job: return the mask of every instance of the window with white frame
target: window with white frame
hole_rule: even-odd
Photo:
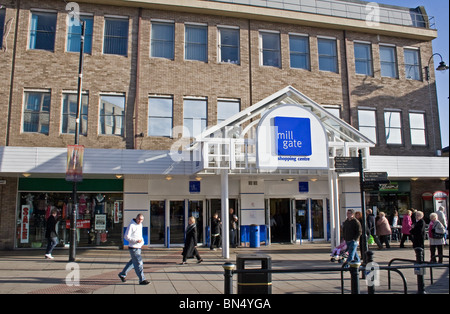
[[[57,14],[56,12],[50,12],[32,11],[31,16],[30,32],[29,45],[29,49],[38,49],[43,50],[54,51],[55,41],[56,28]]]
[[[172,61],[174,58],[174,46],[175,30],[175,26],[173,22],[159,22],[153,21],[151,25],[151,57],[171,59]]]
[[[148,106],[149,113],[148,120],[148,136],[155,136],[170,137],[172,136],[173,120],[173,97],[169,96],[150,96]]]
[[[63,93],[62,114],[61,133],[66,134],[75,134],[76,118],[78,104],[77,99],[77,93]],[[88,102],[89,96],[83,93],[81,101],[80,122],[80,126],[79,130],[81,135],[87,135],[88,108]]]
[[[260,31],[260,44],[261,50],[260,48],[261,54],[260,58],[261,60],[261,64],[265,66],[281,67],[281,53],[280,34],[276,32],[270,32]]]
[[[373,74],[372,60],[371,45],[369,44],[363,43],[359,43],[355,42],[354,45],[355,66],[355,70],[356,74],[360,74],[370,76],[374,75]]]
[[[67,46],[66,49],[69,52],[80,52],[81,36],[81,23],[77,23],[73,22],[74,23],[69,23],[68,28]],[[85,22],[85,28],[84,49],[84,53],[91,54],[92,50],[93,26],[93,17],[86,15],[79,15],[80,20]]]
[[[401,129],[402,125],[401,120],[401,112],[397,111],[385,111],[384,113],[385,129],[386,143],[389,144],[402,144],[402,134]]]
[[[336,39],[318,38],[318,43],[319,65],[319,70],[324,71],[333,72],[338,73],[338,67],[337,48]]]
[[[380,56],[381,76],[384,77],[398,78],[397,67],[396,48],[392,46],[386,46],[380,45],[379,50]]]
[[[30,132],[46,134],[47,136],[49,133],[49,129],[50,111],[51,95],[50,91],[24,91],[23,124],[22,130],[26,133]]]
[[[415,80],[421,80],[420,73],[419,49],[409,49],[405,48],[404,51],[405,73],[406,78],[408,79]]]
[[[185,24],[185,60],[194,60],[198,61],[207,62],[208,60],[208,51],[207,47],[208,39],[208,27],[205,25],[197,25]]]
[[[106,135],[113,135],[124,136],[124,128],[125,106],[125,95],[109,95],[105,94],[100,96],[100,104],[99,127],[99,134]]]
[[[5,19],[6,10],[2,8],[1,10],[0,8],[0,49],[3,48],[3,42]]]
[[[184,124],[183,133],[183,137],[194,137],[198,135],[206,129],[207,123],[207,98],[185,98],[183,106],[183,114]]]
[[[103,54],[110,54],[127,56],[128,50],[128,42],[129,22],[128,18],[105,17],[104,39]]]
[[[240,112],[240,100],[236,99],[218,99],[217,108],[217,123],[219,123]]]
[[[218,27],[219,43],[219,62],[225,63],[240,64],[240,41],[239,37],[240,31],[238,28],[224,27]]]
[[[409,113],[410,130],[411,138],[411,144],[414,145],[427,145],[426,138],[425,117],[424,113]]]
[[[290,60],[290,68],[296,68],[310,70],[310,64],[309,41],[309,37],[305,35],[301,35],[289,34]]]
[[[375,143],[377,143],[377,132],[376,115],[376,111],[374,110],[369,110],[359,109],[358,111],[358,115],[359,131],[365,136]]]

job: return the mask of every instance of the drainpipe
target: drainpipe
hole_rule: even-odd
[[[137,149],[137,141],[138,137],[144,137],[138,134],[138,125],[139,105],[140,83],[139,76],[140,78],[140,56],[141,42],[140,38],[141,32],[142,12],[142,8],[140,6],[139,10],[138,19],[137,42],[137,46],[136,69],[136,78],[135,82],[136,86],[135,89],[134,112],[134,149]]]
[[[12,104],[14,80],[15,69],[15,65],[17,46],[18,30],[19,26],[20,6],[20,0],[17,1],[16,16],[16,22],[14,34],[14,44],[12,60],[11,68],[10,89],[9,97],[8,114],[6,133],[6,139],[5,146],[9,146],[10,138],[11,118]]]

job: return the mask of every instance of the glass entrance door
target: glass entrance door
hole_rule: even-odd
[[[290,199],[284,198],[282,199],[270,199],[270,217],[271,243],[283,243],[291,242],[291,220]]]
[[[296,234],[296,238],[297,240],[304,239],[308,239],[308,225],[309,227],[308,218],[309,217],[308,210],[308,201],[306,200],[295,200],[295,210]]]
[[[192,216],[195,217],[196,221],[197,231],[197,243],[199,244],[203,243],[204,235],[204,225],[203,206],[203,202],[201,199],[200,201],[190,200],[188,204],[188,217]]]
[[[311,217],[312,231],[312,235],[313,239],[322,239],[325,237],[324,234],[324,203],[322,199],[316,200],[318,199],[312,199],[311,202]]]
[[[185,212],[184,208],[185,200],[179,201],[169,201],[169,210],[170,232],[170,244],[183,244],[184,242],[185,216],[184,212]]]
[[[150,244],[164,244],[165,240],[165,201],[151,201],[150,204]]]

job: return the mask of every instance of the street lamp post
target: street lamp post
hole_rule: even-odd
[[[85,21],[80,21],[81,25],[81,40],[80,45],[79,68],[78,80],[77,99],[77,107],[75,123],[75,139],[74,144],[79,145],[80,122],[80,115],[82,103],[82,81],[83,73],[84,51],[85,25]],[[77,179],[73,179],[73,201],[71,218],[70,227],[70,237],[69,258],[69,262],[74,262],[76,257],[76,251],[77,229],[77,211],[78,207],[77,192]]]
[[[437,55],[440,57],[441,61],[436,69],[438,71],[444,71],[449,69],[449,65],[448,67],[443,60],[443,57],[438,53],[434,53],[429,59],[428,64],[425,68],[425,74],[428,85],[429,99],[431,115],[432,129],[432,145],[433,151],[436,155],[437,152],[436,145],[434,114],[432,98],[430,83],[430,64],[434,56]]]

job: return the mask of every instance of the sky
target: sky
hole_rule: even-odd
[[[433,40],[433,52],[441,54],[444,62],[450,66],[449,49],[449,0],[375,0],[375,2],[382,4],[395,5],[404,7],[415,8],[419,6],[424,6],[428,15],[430,16],[434,16],[435,26],[438,32],[438,37]],[[438,99],[442,143],[442,148],[449,146],[449,74],[450,70],[442,72],[436,71],[436,76]],[[435,56],[434,59],[435,69],[441,60],[439,56]]]

